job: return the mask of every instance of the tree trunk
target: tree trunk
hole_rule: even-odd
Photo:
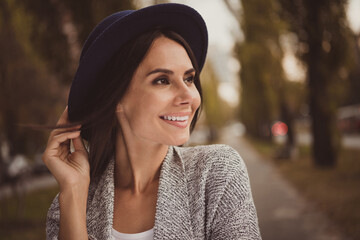
[[[330,167],[335,165],[338,154],[338,146],[336,143],[336,134],[337,130],[336,121],[337,108],[332,106],[336,106],[336,97],[332,93],[331,88],[333,85],[335,74],[333,74],[338,66],[331,66],[328,61],[329,55],[323,45],[323,34],[327,26],[321,16],[323,16],[323,4],[330,4],[322,1],[312,1],[311,4],[308,0],[307,6],[312,6],[307,8],[307,16],[306,23],[308,38],[309,51],[307,55],[308,71],[309,101],[310,114],[312,118],[312,132],[313,140],[312,151],[315,164],[319,166]]]

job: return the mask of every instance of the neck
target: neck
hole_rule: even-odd
[[[157,144],[151,143],[145,140],[140,140],[130,136],[125,136],[119,129],[116,140],[115,165],[115,189],[131,190],[132,194],[140,194],[144,192],[155,183],[158,183],[161,165],[168,151],[168,146],[163,144]]]

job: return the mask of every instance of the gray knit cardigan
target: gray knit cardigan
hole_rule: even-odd
[[[210,145],[208,146],[186,147],[169,147],[168,152],[162,164],[159,185],[154,230],[154,239],[179,239],[184,240],[217,239],[231,240],[236,239],[256,240],[261,239],[256,212],[252,197],[247,171],[243,161],[235,150],[225,145]],[[111,239],[111,231],[113,223],[114,185],[113,175],[114,171],[114,161],[111,161],[98,184],[90,186],[87,208],[87,226],[89,239]],[[58,239],[60,217],[58,195],[54,200],[48,212],[46,229],[47,239]]]

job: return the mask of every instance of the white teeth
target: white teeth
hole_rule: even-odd
[[[189,116],[178,117],[174,116],[164,116],[162,117],[166,120],[175,121],[184,121],[188,120]]]

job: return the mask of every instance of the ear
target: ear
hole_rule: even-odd
[[[124,110],[123,106],[121,102],[119,102],[116,107],[116,113],[124,112]]]

